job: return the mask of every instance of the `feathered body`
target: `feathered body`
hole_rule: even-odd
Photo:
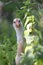
[[[18,18],[17,18],[13,20],[13,26],[16,32],[17,41],[18,45],[17,46],[17,50],[16,61],[16,65],[19,65],[20,61],[21,52],[22,54],[23,52],[24,39],[22,38],[24,38],[23,31],[24,33],[23,25],[20,19]]]

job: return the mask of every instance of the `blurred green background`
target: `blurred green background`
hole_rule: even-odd
[[[25,46],[24,50],[24,54],[23,52],[22,57],[20,65],[43,65],[43,0],[0,0],[0,65],[15,65],[15,58],[17,46],[16,34],[14,29],[13,28],[13,24],[12,26],[13,22],[13,19],[17,17],[18,18],[20,18],[24,26],[24,36],[26,40],[26,42],[24,46]],[[30,25],[30,29],[29,27]]]

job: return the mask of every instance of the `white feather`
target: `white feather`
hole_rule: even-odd
[[[21,25],[18,29],[14,23],[13,22],[13,26],[16,32],[17,42],[18,43],[23,43],[21,44],[25,43],[23,41],[24,34],[23,36],[24,29],[23,31],[23,25],[21,21],[20,23]],[[17,18],[12,21],[16,21],[16,19],[21,20]]]

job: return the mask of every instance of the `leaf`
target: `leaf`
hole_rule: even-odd
[[[30,23],[26,25],[28,26],[26,27],[29,33],[32,32],[32,25],[34,24]]]
[[[27,17],[28,13],[26,11],[24,18],[25,19]]]
[[[24,27],[28,24],[26,23],[29,23],[29,21],[34,22],[34,16],[32,15],[33,16],[28,16],[26,19],[26,21]]]
[[[33,30],[39,35],[37,36],[41,37],[39,38],[42,39],[42,35],[40,31],[36,29]]]
[[[24,31],[24,36],[28,36],[29,35],[29,31],[27,30]]]
[[[26,54],[28,52],[26,51],[31,51],[32,50],[32,46],[26,46],[25,51]]]
[[[32,22],[34,22],[34,15],[31,16]]]
[[[25,3],[25,5],[28,5],[30,2],[30,0],[27,0]]]

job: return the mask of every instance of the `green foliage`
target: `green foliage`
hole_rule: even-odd
[[[39,26],[40,23],[41,23],[41,20],[43,21],[43,19],[42,19],[43,18],[42,12],[40,10],[39,11],[37,6],[39,5],[33,1],[33,3],[30,0],[26,0],[25,2],[23,2],[25,4],[21,8],[20,12],[18,12],[20,17],[22,16],[23,17],[23,21],[25,21],[25,22],[23,22],[24,24],[25,31],[24,31],[24,36],[26,40],[26,47],[25,47],[25,50],[24,53],[22,54],[22,56],[21,56],[21,62],[20,62],[20,65],[42,65],[43,64],[43,50],[42,49],[43,49],[43,45],[42,45],[43,44],[43,41],[42,40],[43,40],[43,38],[42,38],[43,35],[42,33],[43,32],[42,30],[42,27]],[[39,17],[42,16],[42,18]],[[39,13],[40,12],[40,13]],[[23,14],[22,14],[23,13]],[[21,18],[22,19],[22,18]],[[41,19],[41,20],[40,19]],[[42,26],[42,25],[41,25]]]
[[[8,22],[6,21],[8,20],[3,20],[1,24],[0,25],[1,25],[0,28],[0,34],[1,32],[0,39],[0,65],[11,65],[14,60],[15,63],[14,58],[15,60],[16,50],[16,40],[14,32],[15,33],[13,30],[12,26],[9,26]]]
[[[7,12],[13,15],[14,15],[14,19],[16,17],[21,18],[22,22],[23,21],[25,31],[24,29],[24,36],[26,40],[26,46],[24,50],[24,52],[21,57],[21,60],[20,65],[43,65],[43,14],[42,16],[43,12],[43,9],[40,9],[40,5],[38,9],[38,6],[40,2],[41,1],[42,4],[42,0],[18,0],[19,1],[13,2],[5,6],[4,7],[4,12]],[[11,24],[9,24],[9,20],[8,22],[5,18],[1,23],[0,26],[0,65],[9,65],[13,64],[13,60],[15,63],[14,58],[15,60],[16,51],[16,47],[17,47],[16,43],[15,32]],[[9,0],[0,0],[1,1],[5,3],[11,1]],[[12,19],[12,18],[10,15],[11,19]]]

